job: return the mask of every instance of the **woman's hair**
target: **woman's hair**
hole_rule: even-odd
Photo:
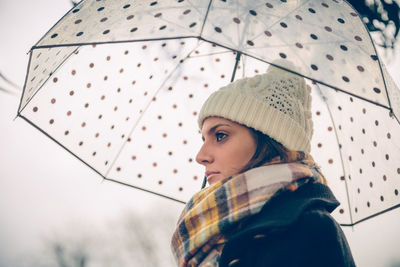
[[[259,131],[252,128],[248,127],[256,141],[257,146],[255,152],[253,156],[248,163],[242,170],[241,172],[247,171],[247,170],[258,167],[262,165],[266,162],[271,160],[273,158],[279,156],[283,160],[287,160],[287,154],[288,150],[284,146],[267,135]]]

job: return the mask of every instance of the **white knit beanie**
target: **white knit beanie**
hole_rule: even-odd
[[[203,122],[207,117],[214,116],[222,117],[262,132],[280,143],[290,151],[302,151],[308,153],[310,152],[310,143],[313,132],[313,125],[311,115],[311,90],[310,86],[306,85],[304,78],[271,65],[268,69],[266,74],[238,80],[222,88],[210,95],[203,105],[198,118],[198,123],[201,130]]]

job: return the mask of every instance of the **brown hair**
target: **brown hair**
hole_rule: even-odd
[[[248,163],[242,170],[241,172],[247,171],[247,170],[258,167],[262,165],[266,162],[277,156],[284,160],[287,160],[287,154],[288,150],[284,146],[267,135],[259,131],[252,128],[248,128],[251,130],[252,134],[256,141],[257,147],[255,152],[253,156]]]

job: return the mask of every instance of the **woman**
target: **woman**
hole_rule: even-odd
[[[309,154],[313,127],[311,116],[311,90],[303,78],[271,66],[265,74],[239,80],[213,93],[204,104],[199,114],[198,120],[204,142],[195,160],[205,167],[205,175],[210,186],[203,189],[192,197],[183,211],[172,239],[172,249],[180,267],[193,266],[354,266],[354,262],[345,237],[339,226],[330,214],[339,204],[326,184],[325,179]]]

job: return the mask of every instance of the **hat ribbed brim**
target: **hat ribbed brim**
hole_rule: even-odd
[[[203,105],[198,118],[199,127],[202,128],[203,121],[208,117],[215,116],[222,117],[255,129],[262,132],[280,143],[289,150],[294,151],[302,151],[308,153],[310,152],[310,141],[303,129],[298,123],[288,116],[279,111],[256,98],[249,95],[235,94],[228,91],[217,91],[212,94]]]

